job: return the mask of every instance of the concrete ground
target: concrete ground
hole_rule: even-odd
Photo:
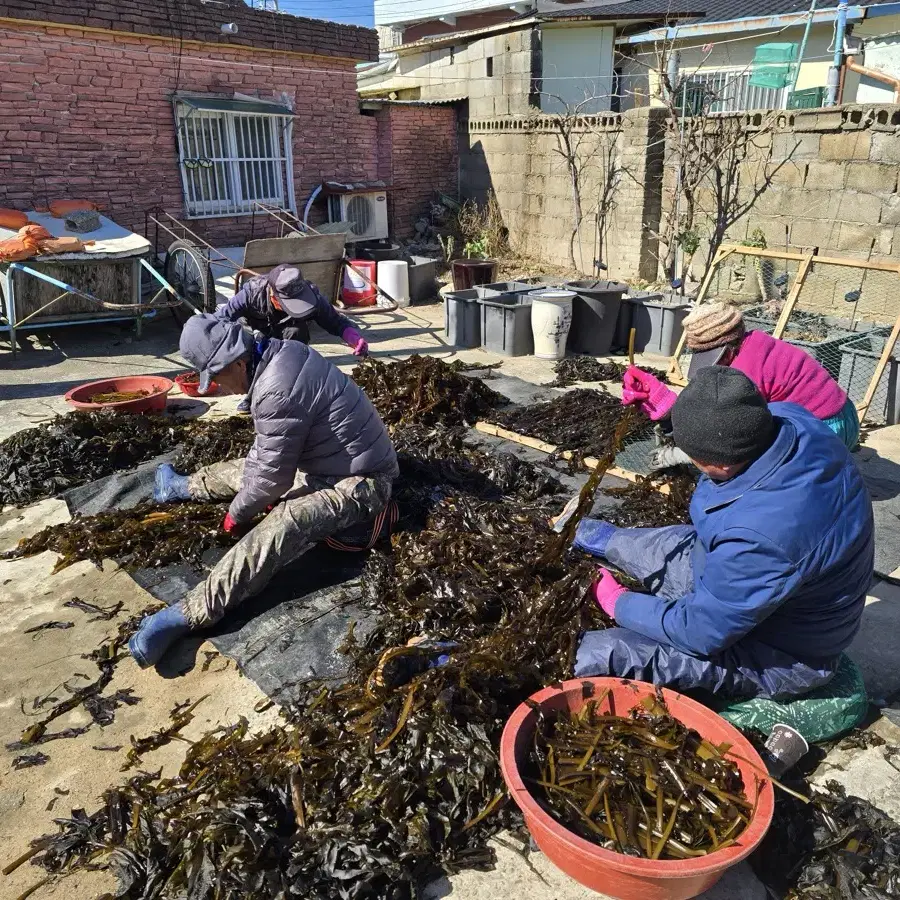
[[[104,789],[124,778],[120,770],[132,736],[141,737],[166,726],[174,704],[206,696],[185,736],[189,738],[244,714],[257,727],[274,721],[275,711],[253,712],[263,695],[224,658],[214,659],[205,673],[201,666],[212,645],[193,642],[172,663],[165,676],[140,671],[128,658],[119,663],[108,692],[131,687],[141,703],[117,709],[113,725],[37,747],[51,757],[47,765],[18,771],[11,766],[15,753],[0,748],[0,868],[26,850],[31,839],[53,828],[52,819],[74,807],[96,808]],[[85,683],[78,672],[95,679],[95,666],[80,657],[116,631],[118,621],[149,606],[153,599],[112,563],[99,568],[84,562],[54,574],[55,556],[47,553],[34,559],[0,563],[0,746],[15,740],[33,719],[33,700]],[[144,339],[136,342],[127,326],[97,325],[43,331],[30,337],[15,361],[0,343],[0,439],[67,410],[60,396],[75,384],[117,374],[174,374],[186,368],[177,353],[178,327],[167,313],[146,324]],[[496,872],[465,872],[431,885],[428,896],[479,900],[498,896],[498,887],[537,900],[579,900],[596,895],[559,873],[538,853],[526,862],[508,839],[500,839]],[[458,351],[443,342],[442,306],[436,304],[358,317],[359,325],[375,356],[388,360],[423,352],[449,359],[497,363],[502,358],[481,350]],[[900,586],[882,579],[872,587],[861,632],[850,652],[864,671],[871,696],[887,700],[900,695],[900,668],[896,664],[896,636],[900,630]],[[835,778],[900,817],[900,776],[882,746],[855,752],[832,751],[822,769],[822,777]],[[49,523],[68,520],[63,503],[53,500],[0,514],[0,551]],[[41,886],[32,897],[66,896],[66,900],[88,900],[110,888],[103,873],[86,873]],[[705,896],[712,898],[763,898],[764,890],[744,864]],[[503,359],[503,372],[537,383],[552,381],[552,364],[530,357]],[[123,613],[111,622],[88,623],[86,614],[62,605],[74,596],[103,605],[124,601]],[[0,898],[15,898],[41,878],[41,871],[27,864],[0,880]],[[882,429],[869,437],[867,448],[900,463],[900,427]],[[176,742],[145,756],[143,769],[173,771],[185,748]],[[315,346],[346,370],[355,360],[338,341],[321,333],[314,335]],[[74,621],[73,628],[24,634],[25,629],[49,620]],[[209,399],[207,415],[232,412],[237,398]],[[900,729],[883,719],[874,726],[894,746],[900,746]],[[88,720],[83,712],[61,718],[53,727],[83,726]],[[660,366],[659,357],[646,360]]]

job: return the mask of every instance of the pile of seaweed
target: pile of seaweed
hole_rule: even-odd
[[[777,793],[773,822],[759,849],[750,859],[756,873],[773,895],[793,900],[886,900],[900,896],[900,824],[866,800],[847,795],[843,787],[835,781],[828,781],[824,789],[810,788],[805,779],[797,777],[788,781],[789,787],[810,798],[809,804],[784,793]]]
[[[421,532],[399,535],[391,561],[392,574],[369,587],[368,600],[384,612],[380,627],[360,645],[347,641],[355,673],[344,686],[307,686],[282,726],[252,737],[245,722],[211,733],[191,746],[178,776],[162,781],[142,775],[107,793],[104,805],[91,815],[81,812],[59,822],[61,833],[38,840],[36,861],[54,874],[105,857],[119,879],[118,895],[204,896],[212,884],[221,896],[301,896],[311,898],[407,898],[436,868],[485,867],[493,860],[486,838],[520,819],[506,797],[495,749],[507,716],[532,691],[569,674],[580,630],[600,624],[596,605],[584,601],[595,572],[592,563],[571,565],[545,553],[555,540],[544,524],[545,509],[529,510],[517,502],[455,497],[438,502]],[[407,646],[409,638],[424,636],[441,642],[447,657],[443,665],[432,665],[421,645]],[[409,656],[413,678],[397,677],[397,660]],[[384,677],[390,660],[393,677]]]
[[[601,362],[590,356],[571,356],[566,357],[555,364],[554,371],[557,377],[552,383],[552,387],[566,387],[579,382],[590,382],[619,381],[628,366],[613,361]],[[664,383],[667,383],[667,373],[662,370],[641,366],[642,370],[654,375]]]
[[[174,466],[180,474],[192,474],[201,468],[219,462],[243,458],[247,455],[254,441],[255,433],[253,422],[249,416],[230,416],[223,418],[201,419],[191,422],[183,428],[179,450],[174,462]]]
[[[188,563],[199,567],[203,553],[211,547],[234,544],[234,539],[222,530],[221,525],[228,505],[205,503],[180,503],[163,505],[148,503],[130,509],[110,511],[91,516],[77,517],[68,522],[46,527],[33,536],[22,540],[13,550],[0,554],[0,558],[13,559],[32,556],[45,551],[55,551],[61,557],[53,569],[58,571],[78,561],[88,560],[100,565],[104,559],[113,559],[125,568],[160,567],[177,563]]]
[[[532,794],[551,816],[578,835],[609,850],[648,859],[687,859],[706,855],[734,844],[750,822],[753,809],[744,792],[744,784],[736,762],[725,755],[728,745],[715,746],[671,716],[660,693],[646,697],[626,716],[614,714],[612,706],[601,712],[610,692],[606,689],[573,714],[567,710],[548,715],[537,706],[537,725],[525,777]]]
[[[0,443],[0,504],[22,505],[59,494],[68,489],[134,466],[171,449],[178,443],[184,424],[162,415],[135,415],[110,411],[77,411],[55,418],[44,425],[20,431]]]
[[[414,355],[405,361],[387,364],[370,357],[353,370],[352,377],[372,401],[383,420],[389,427],[412,424],[432,425],[438,423],[449,425],[473,424],[495,407],[510,403],[507,398],[490,389],[481,379],[466,377],[462,372],[485,368],[456,361],[449,365],[438,358]]]
[[[696,475],[685,473],[677,473],[659,477],[638,477],[637,481],[622,487],[604,488],[603,493],[618,499],[622,502],[616,507],[603,509],[603,519],[618,527],[658,527],[690,523],[689,507],[697,481]],[[657,488],[668,485],[668,493],[662,492]]]
[[[568,392],[555,399],[507,411],[492,411],[490,421],[516,433],[536,438],[555,445],[559,451],[572,451],[580,456],[602,457],[609,451],[611,438],[627,411],[619,399],[598,391],[579,388]],[[629,435],[645,430],[649,422],[646,416],[632,409],[629,418]]]

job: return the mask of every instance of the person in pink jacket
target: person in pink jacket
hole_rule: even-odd
[[[860,426],[855,406],[823,366],[800,348],[760,331],[746,331],[741,311],[720,301],[698,305],[683,322],[687,347],[693,352],[688,374],[689,379],[703,368],[713,365],[729,366],[742,372],[750,378],[767,402],[789,402],[803,407],[834,431],[851,451],[858,445]],[[623,404],[637,404],[653,421],[666,420],[678,395],[656,377],[631,365],[623,376]],[[672,465],[688,460],[679,458],[680,451],[665,448],[657,453],[657,466]]]

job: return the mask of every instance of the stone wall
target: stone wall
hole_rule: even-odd
[[[608,264],[611,277],[651,278],[655,269],[655,240],[644,224],[659,218],[660,194],[644,190],[646,181],[659,181],[661,170],[661,110],[638,109],[621,116],[613,114],[585,116],[565,127],[576,151],[583,219],[574,243],[575,263],[583,272],[591,272],[598,258]],[[515,247],[524,254],[560,265],[568,265],[574,220],[572,178],[560,132],[560,119],[552,116],[521,117],[487,120],[471,117],[461,141],[460,186],[463,195],[483,202],[491,189],[495,193]]]
[[[727,179],[749,210],[727,230],[726,241],[741,242],[759,228],[770,248],[818,249],[822,254],[872,260],[900,260],[900,195],[897,190],[900,167],[900,106],[845,106],[831,110],[783,112],[770,117],[758,112],[709,119],[708,129],[742,128],[748,138]],[[658,276],[657,234],[675,195],[672,136],[666,137],[663,110],[642,107],[619,115],[585,116],[576,132],[585,219],[576,242],[576,264],[591,273],[594,259],[602,258],[616,277],[654,279]],[[462,194],[481,199],[494,189],[515,245],[524,253],[555,263],[566,264],[572,223],[572,182],[560,149],[557,117],[539,116],[486,119],[471,116],[460,162]],[[698,231],[706,241],[717,218],[716,192],[711,182],[699,194]],[[615,187],[606,229],[597,226],[596,216],[601,189],[610,178]],[[695,274],[701,275],[707,242],[696,256]],[[611,142],[614,146],[612,173],[605,162]]]

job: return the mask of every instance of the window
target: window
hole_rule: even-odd
[[[493,57],[486,57],[486,77],[493,77]]]
[[[751,71],[747,70],[730,71],[726,70],[701,71],[687,78],[682,88],[678,101],[688,115],[700,115],[705,108],[710,113],[724,113],[763,109],[783,109],[786,105],[787,89],[758,87],[750,84]]]
[[[248,214],[254,211],[256,202],[290,208],[294,205],[292,182],[291,131],[292,113],[288,109],[271,104],[226,100],[190,98],[176,102],[176,119],[186,216],[194,218]]]

